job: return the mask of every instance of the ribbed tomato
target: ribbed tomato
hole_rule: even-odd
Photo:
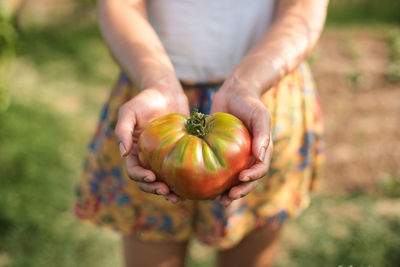
[[[164,182],[179,196],[190,199],[212,199],[219,195],[238,182],[238,173],[250,165],[251,161],[251,136],[243,123],[235,116],[225,113],[218,113],[207,116],[194,110],[190,118],[180,114],[168,114],[153,121],[147,125],[141,134],[138,141],[138,154],[141,165],[145,168],[152,170],[156,175],[157,179]]]

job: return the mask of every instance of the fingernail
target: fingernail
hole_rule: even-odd
[[[153,182],[154,180],[154,178],[152,177],[146,176],[144,179],[145,182]]]
[[[163,189],[156,189],[156,194],[160,195],[164,195],[165,193],[161,190]]]
[[[124,158],[124,156],[126,152],[126,150],[123,144],[122,143],[121,141],[119,144],[119,148],[121,156],[121,158]]]
[[[266,152],[266,148],[265,147],[261,147],[258,154],[258,159],[262,162],[264,161]]]
[[[244,176],[244,177],[240,179],[240,181],[245,182],[249,181],[251,179],[247,176]]]

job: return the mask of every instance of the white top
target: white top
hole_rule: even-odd
[[[204,81],[226,77],[243,57],[265,33],[272,20],[274,9],[275,0],[148,0],[147,8],[149,20],[160,38],[174,66],[178,78],[197,81]]]

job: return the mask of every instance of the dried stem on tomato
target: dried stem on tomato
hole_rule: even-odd
[[[206,118],[208,116],[204,114],[195,109],[196,110],[193,110],[190,117],[187,121],[186,124],[186,128],[189,134],[194,135],[198,137],[202,137],[208,134],[208,130]]]

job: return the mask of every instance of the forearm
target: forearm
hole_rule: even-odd
[[[166,83],[179,84],[174,71],[173,66],[155,31],[147,19],[145,0],[100,0],[98,5],[99,21],[99,25],[103,36],[113,56],[125,72],[136,81],[141,88],[147,88],[153,86],[161,81],[165,81]]]
[[[255,94],[260,95],[274,85],[286,74],[296,68],[301,61],[306,57],[315,45],[320,35],[324,25],[328,0],[278,0],[277,3],[274,21],[267,33],[260,41],[245,57],[234,70],[228,79],[242,87],[252,90]]]

